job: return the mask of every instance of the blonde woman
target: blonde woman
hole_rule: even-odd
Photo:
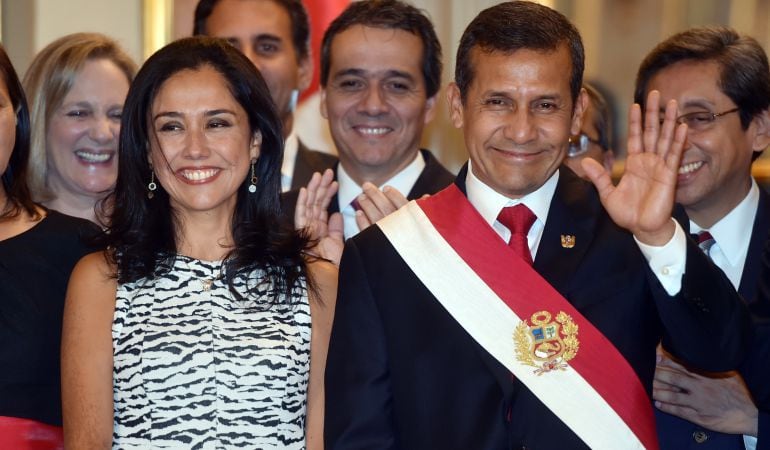
[[[32,130],[31,141],[29,184],[34,200],[49,208],[74,216],[101,223],[99,209],[94,206],[114,188],[118,170],[117,144],[124,101],[136,68],[134,63],[115,41],[103,35],[94,33],[76,33],[59,38],[40,51],[33,61],[23,81],[30,105]]]
[[[26,182],[29,142],[29,115],[21,84],[4,50],[0,45],[0,449],[29,450],[50,450],[62,448],[59,353],[62,313],[67,282],[71,271],[78,259],[92,250],[86,243],[87,237],[96,233],[99,229],[88,221],[67,216],[44,208],[32,201]]]

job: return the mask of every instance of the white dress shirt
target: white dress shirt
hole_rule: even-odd
[[[511,199],[500,194],[485,184],[474,175],[472,165],[469,160],[466,181],[466,192],[469,201],[482,216],[495,230],[506,243],[510,238],[510,231],[496,219],[503,207],[516,205],[522,202],[538,217],[528,233],[528,244],[534,261],[545,225],[552,198],[558,182],[559,174],[558,170],[537,190],[518,199]],[[684,231],[675,220],[675,233],[671,240],[663,246],[648,246],[635,239],[648,263],[667,293],[672,296],[676,295],[681,289],[681,279],[684,272],[686,260],[686,239]]]
[[[281,169],[281,188],[282,192],[288,192],[291,188],[298,150],[299,141],[296,133],[293,130],[284,142],[284,151]]]
[[[338,195],[338,202],[339,210],[342,214],[344,223],[344,237],[346,240],[358,233],[360,231],[356,222],[355,209],[351,206],[351,202],[363,192],[362,187],[355,182],[345,170],[342,164],[339,164],[337,170],[337,180],[339,184]],[[412,162],[402,170],[378,187],[381,189],[385,186],[389,186],[396,189],[405,196],[407,196],[416,182],[426,165],[421,153],[418,150]]]
[[[759,203],[759,189],[756,183],[752,178],[751,188],[745,198],[725,216],[708,229],[715,242],[708,252],[713,262],[725,273],[737,291],[741,280],[751,238],[751,234]],[[705,230],[696,223],[690,220],[690,231],[696,234]]]

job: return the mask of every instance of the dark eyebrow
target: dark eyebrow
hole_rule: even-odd
[[[702,108],[709,111],[714,109],[716,105],[713,103],[704,99],[696,99],[694,100],[689,100],[685,102],[681,105],[680,109],[693,108],[693,107]]]
[[[347,68],[349,69],[344,69],[337,72],[332,77],[335,78],[346,76],[355,76],[364,77],[368,72],[362,69],[356,68]],[[415,79],[410,73],[398,70],[387,70],[384,74],[384,78],[394,78],[392,77],[403,78],[412,81]]]
[[[545,100],[558,101],[562,100],[562,96],[559,94],[555,93],[552,93],[548,94],[544,94],[537,97],[532,100],[532,102],[542,101]]]
[[[184,116],[182,113],[174,111],[168,111],[159,113],[153,117],[153,121],[163,117],[172,118],[180,118]],[[209,117],[221,114],[228,114],[235,115],[235,112],[228,109],[217,109],[213,110],[205,111],[204,116]]]
[[[235,112],[231,110],[227,109],[218,109],[214,110],[206,111],[204,115],[208,117],[221,114],[226,114],[235,115]]]
[[[256,41],[268,41],[280,43],[282,40],[279,36],[272,34],[266,33],[261,34],[257,35],[251,40]]]
[[[169,112],[163,112],[156,114],[153,118],[153,122],[160,118],[166,117],[171,118],[177,118],[182,117],[182,113],[171,111],[167,111]]]

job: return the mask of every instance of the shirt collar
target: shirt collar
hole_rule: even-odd
[[[732,266],[736,266],[747,253],[751,237],[753,226],[759,203],[759,188],[752,177],[751,187],[747,195],[738,205],[708,230],[723,253]],[[704,230],[694,222],[690,221],[691,233],[697,233]]]
[[[378,187],[381,189],[387,185],[396,189],[407,197],[426,165],[424,159],[418,150],[413,161],[402,170]],[[345,170],[342,164],[338,164],[337,171],[337,180],[339,184],[338,194],[339,208],[341,210],[350,204],[356,197],[362,193],[362,187],[356,183]]]
[[[559,177],[559,170],[555,171],[553,175],[538,189],[518,199],[511,199],[499,193],[478,179],[473,172],[471,161],[468,161],[468,169],[466,179],[466,189],[468,200],[482,216],[489,225],[493,226],[502,208],[508,206],[513,206],[520,203],[525,204],[536,216],[539,221],[544,225],[548,214],[552,198],[555,192]]]
[[[283,192],[290,190],[298,151],[298,146],[299,144],[297,135],[293,130],[284,141],[284,151],[281,169],[281,183]]]

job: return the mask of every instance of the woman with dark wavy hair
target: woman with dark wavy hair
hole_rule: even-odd
[[[26,181],[30,136],[29,112],[20,81],[4,49],[0,46],[0,211],[0,369],[0,449],[41,450],[62,448],[59,360],[60,331],[65,294],[69,275],[78,259],[92,250],[81,238],[99,231],[88,221],[67,216],[45,208],[33,201]]]
[[[112,199],[114,207],[105,236],[106,252],[88,255],[77,266],[70,281],[63,332],[62,381],[66,448],[122,448],[128,446],[302,448],[321,447],[323,411],[323,373],[336,291],[336,270],[330,263],[306,257],[308,239],[290,229],[280,219],[279,201],[282,148],[281,125],[264,81],[251,62],[224,41],[196,36],[171,43],[149,58],[130,87],[124,110],[118,151],[120,170]]]

